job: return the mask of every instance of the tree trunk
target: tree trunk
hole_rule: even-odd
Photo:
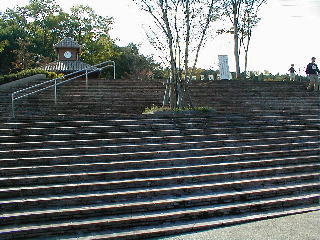
[[[252,35],[251,31],[249,31],[247,39],[247,42],[245,48],[245,76],[247,76],[247,72],[248,58],[248,54],[250,43],[251,37],[251,33]]]
[[[244,68],[245,67],[244,71],[245,75],[246,78],[247,76],[247,71],[248,57],[248,51],[245,51],[245,59],[244,59],[245,61],[244,65],[245,64]]]
[[[161,6],[162,14],[165,25],[166,32],[168,40],[170,59],[170,64],[171,72],[169,88],[170,96],[170,108],[173,109],[177,107],[177,93],[178,95],[177,88],[177,68],[175,56],[174,52],[174,48],[173,37],[168,17],[168,5],[167,1],[163,1],[162,3],[161,1]]]
[[[188,76],[189,54],[190,33],[190,4],[189,6],[190,2],[191,1],[187,0],[185,2],[185,14],[186,32],[186,36],[185,41],[186,43],[184,53],[184,79],[181,79],[181,85],[179,89],[180,91],[181,96],[180,97],[181,101],[179,103],[179,107],[185,107],[184,98],[185,93],[186,95],[186,89],[188,82]],[[190,101],[190,96],[189,99]]]
[[[176,92],[177,86],[176,71],[176,67],[174,59],[171,59],[171,68],[170,85],[169,84],[170,92],[170,108],[173,109],[177,107],[177,90]],[[173,58],[173,53],[171,48],[170,52],[172,52],[172,56]]]
[[[237,15],[238,9],[236,8],[238,8],[236,3],[234,3],[233,10],[233,16],[234,34],[234,52],[236,67],[236,78],[239,79],[240,79],[240,68],[239,51],[239,41],[238,24],[238,13]]]

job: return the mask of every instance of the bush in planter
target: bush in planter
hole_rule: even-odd
[[[53,72],[48,72],[46,76],[48,79],[53,79],[57,78],[57,73]]]
[[[168,107],[161,107],[153,105],[153,106],[145,108],[145,109],[143,112],[143,114],[146,114],[158,112],[169,112],[176,113],[188,111],[194,111],[204,113],[208,113],[214,110],[212,108],[207,106],[193,107],[178,108],[172,109]]]
[[[30,70],[25,70],[17,73],[0,76],[0,84],[4,84],[7,83],[20,79],[32,76],[38,74],[44,74],[48,77],[49,72],[45,71],[46,70],[36,69],[28,69]]]

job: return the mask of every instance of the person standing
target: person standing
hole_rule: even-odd
[[[320,74],[320,71],[316,63],[315,64],[316,58],[314,57],[311,58],[311,63],[308,64],[306,69],[306,73],[308,76],[310,80],[309,87],[306,89],[311,90],[313,86],[314,90],[315,91],[319,91],[319,81],[318,74]]]
[[[294,64],[291,64],[291,66],[289,70],[288,70],[290,73],[290,81],[295,81],[295,77],[296,73],[295,75],[296,70],[294,68]]]

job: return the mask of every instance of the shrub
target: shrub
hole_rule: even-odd
[[[172,110],[168,107],[161,107],[153,105],[153,106],[145,108],[143,112],[144,113],[149,113],[157,111],[170,111]]]
[[[191,108],[192,107],[178,108],[172,109],[168,107],[161,107],[153,105],[153,106],[145,108],[144,112],[143,113],[145,114],[155,112],[166,112],[166,111],[170,112],[174,112],[191,111],[196,111],[200,112],[207,113],[213,110],[211,107],[204,106]]]
[[[25,70],[17,73],[0,76],[0,85],[3,84],[7,83],[20,79],[32,76],[38,74],[45,74],[48,78],[49,72],[45,71],[46,70],[36,69],[28,69],[30,70]],[[49,73],[52,74],[54,73]]]
[[[47,75],[48,80],[49,79],[53,79],[57,78],[58,74],[57,76],[57,73],[53,72],[48,72]]]

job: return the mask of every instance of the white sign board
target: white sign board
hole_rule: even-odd
[[[205,76],[204,75],[200,75],[201,82],[202,81],[206,80],[205,79]]]
[[[221,80],[230,80],[231,78],[231,74],[229,70],[228,60],[228,56],[226,55],[219,55],[218,57],[219,61],[220,77]]]
[[[209,80],[214,80],[214,75],[208,75]]]

